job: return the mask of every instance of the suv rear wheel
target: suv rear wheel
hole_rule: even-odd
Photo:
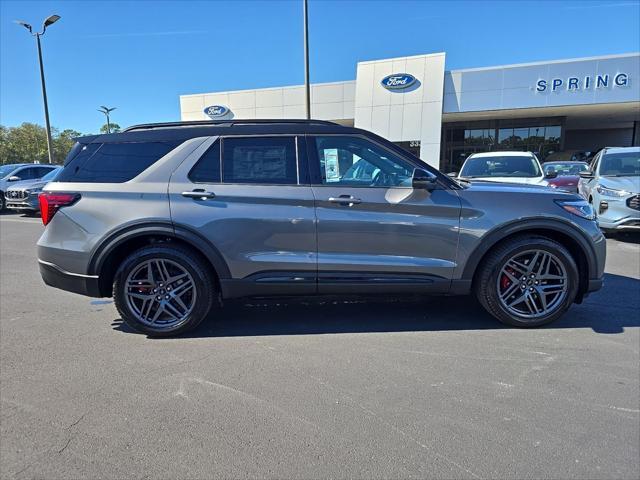
[[[535,236],[520,236],[506,241],[495,248],[484,261],[476,281],[476,295],[486,310],[503,323],[520,327],[535,327],[552,322],[562,315],[572,304],[578,291],[578,270],[575,260],[564,246],[548,238]]]
[[[136,251],[126,258],[116,273],[113,288],[113,294],[115,305],[123,320],[133,329],[151,336],[170,336],[185,332],[194,328],[205,318],[212,306],[215,296],[215,290],[210,271],[200,257],[188,249],[175,245],[157,245],[145,247]]]

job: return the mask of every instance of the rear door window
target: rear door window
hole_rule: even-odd
[[[224,183],[249,184],[265,184],[298,185],[298,173],[295,137],[280,136],[278,137],[247,137],[240,138],[228,137],[223,139],[223,163],[222,174]]]
[[[180,143],[174,142],[141,142],[129,143],[106,143],[101,145],[91,144],[85,146],[66,166],[57,181],[64,182],[113,183],[121,183],[132,179],[176,147]]]
[[[216,141],[198,161],[196,165],[193,167],[188,176],[191,181],[195,183],[219,183],[221,178],[220,167],[220,142]]]

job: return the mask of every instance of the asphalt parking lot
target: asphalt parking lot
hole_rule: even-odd
[[[640,478],[640,239],[609,240],[606,286],[553,325],[532,331],[502,327],[469,298],[437,298],[410,302],[388,299],[300,304],[259,303],[229,305],[187,338],[152,340],[126,329],[109,299],[90,299],[43,286],[37,270],[34,245],[43,227],[38,219],[8,214],[0,215],[0,423],[0,478],[488,478]]]

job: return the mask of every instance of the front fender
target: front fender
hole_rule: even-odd
[[[486,233],[471,250],[470,254],[466,255],[467,261],[461,268],[461,279],[471,281],[481,261],[485,255],[494,245],[508,237],[518,233],[531,232],[538,232],[542,234],[545,232],[556,233],[569,238],[576,245],[580,248],[586,259],[589,279],[601,278],[604,269],[605,241],[595,222],[593,226],[593,232],[589,232],[569,221],[561,218],[537,217],[530,217],[515,220],[495,227]],[[464,235],[464,228],[461,228],[461,235]]]

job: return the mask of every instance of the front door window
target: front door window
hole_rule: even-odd
[[[391,152],[363,138],[354,136],[320,136],[315,139],[318,158],[320,165],[320,177],[323,185],[364,187],[396,187],[403,186],[410,187],[413,168],[408,162]]]

